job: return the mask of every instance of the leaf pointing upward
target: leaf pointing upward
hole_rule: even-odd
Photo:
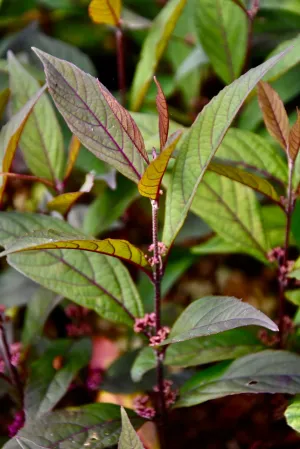
[[[128,132],[129,126],[129,113],[125,112],[121,106],[116,107],[116,101],[95,78],[87,74],[72,64],[52,56],[37,49],[33,48],[36,53],[43,63],[50,92],[58,109],[63,116],[74,135],[78,137],[82,144],[98,157],[118,170],[124,175],[137,183],[144,170],[143,158],[138,147],[132,138],[132,131]]]
[[[170,136],[166,144],[166,146],[156,159],[153,160],[146,170],[138,184],[138,188],[141,195],[148,197],[154,200],[159,197],[160,186],[170,158],[182,134],[182,130],[178,130]]]
[[[168,108],[165,96],[160,84],[156,78],[154,76],[154,80],[157,87],[156,106],[158,111],[159,117],[159,126],[160,144],[160,148],[161,152],[162,150],[165,146],[168,138],[169,126],[169,117]]]
[[[297,119],[290,131],[289,138],[289,142],[288,151],[289,155],[293,161],[295,161],[299,152],[300,146],[300,114],[298,110],[298,112]]]
[[[228,129],[244,101],[248,95],[258,82],[276,63],[285,53],[283,52],[248,72],[230,85],[226,87],[215,97],[211,101],[202,111],[186,135],[173,169],[171,183],[168,189],[166,205],[166,212],[165,225],[163,235],[163,241],[169,247],[183,224],[199,185],[211,160],[221,143]]]
[[[6,256],[13,253],[43,249],[69,249],[94,252],[113,256],[130,262],[144,268],[150,267],[142,251],[137,248],[125,240],[112,239],[98,240],[84,239],[82,235],[78,236],[70,233],[59,233],[51,229],[47,231],[36,231],[19,237],[12,245],[7,246],[6,250],[0,253],[0,257]]]
[[[289,134],[289,124],[287,114],[285,108],[281,99],[277,93],[268,83],[261,81],[258,85],[258,97],[259,105],[262,111],[265,124],[271,136],[275,138],[278,141],[282,148],[286,151],[288,146]]]
[[[6,125],[2,128],[0,136],[0,149],[1,171],[4,172],[9,172],[15,153],[23,130],[30,114],[34,106],[46,89],[46,85],[40,89],[24,106],[18,113],[14,115]],[[0,177],[0,203],[3,195],[7,180],[7,176],[2,176],[4,177]]]

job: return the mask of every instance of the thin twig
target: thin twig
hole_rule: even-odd
[[[0,172],[0,176],[4,176],[11,177],[17,179],[18,179],[43,183],[43,184],[56,190],[56,186],[50,181],[44,178],[37,177],[32,175],[21,174],[6,172]]]
[[[124,51],[124,35],[121,26],[116,27],[116,37],[117,57],[118,77],[118,81],[119,89],[121,97],[121,103],[124,107],[125,106],[126,102],[126,79],[125,74]]]
[[[155,315],[156,317],[155,330],[156,336],[161,327],[161,289],[162,269],[160,261],[159,263],[160,258],[158,244],[158,202],[154,200],[151,201],[152,207],[152,235],[154,264],[154,271],[153,276],[154,280],[155,302]],[[158,425],[162,449],[166,447],[165,435],[167,420],[167,413],[164,394],[164,370],[163,368],[164,352],[156,351],[156,372],[157,376],[158,398],[159,407],[158,414]]]
[[[286,220],[285,237],[284,250],[282,264],[283,269],[287,269],[288,256],[289,242],[290,236],[292,215],[294,206],[293,189],[292,183],[294,167],[294,162],[289,156],[288,161],[288,176],[287,199],[286,214],[287,218]],[[285,299],[286,277],[280,273],[281,275],[279,279],[279,344],[280,348],[284,348],[284,327],[285,305]]]

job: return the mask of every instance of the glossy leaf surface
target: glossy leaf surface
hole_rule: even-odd
[[[53,413],[46,414],[35,420],[29,420],[26,424],[24,428],[19,431],[17,438],[21,445],[25,445],[26,449],[82,449],[85,443],[91,445],[95,449],[103,449],[117,444],[121,431],[120,407],[112,404],[93,404],[70,410],[60,410]],[[132,423],[135,427],[139,427],[142,423],[141,419],[134,417],[130,417]],[[15,438],[5,445],[3,449],[11,449],[15,447],[16,440]]]
[[[123,125],[110,106],[102,92],[104,90],[108,96],[108,91],[94,78],[73,65],[36,49],[34,50],[43,62],[49,89],[58,109],[65,119],[73,134],[77,136],[84,146],[101,159],[108,163],[135,182],[139,180],[144,170],[143,159],[131,137],[127,132]]]
[[[120,261],[110,256],[83,251],[71,251],[63,249],[45,251],[31,251],[8,256],[8,263],[25,275],[36,282],[60,295],[64,296],[83,306],[94,310],[108,320],[124,323],[131,327],[133,316],[143,316],[143,308],[135,287],[127,271]],[[78,231],[63,221],[42,215],[11,213],[0,213],[0,243],[5,247],[9,246],[20,236],[33,231],[47,231],[51,229],[59,233],[70,233],[78,235]]]
[[[278,331],[278,326],[264,314],[250,305],[232,297],[224,297],[212,296],[199,299],[186,308],[177,320],[172,328],[169,338],[162,343],[167,344],[189,340],[196,337],[204,336],[214,334],[238,327],[252,325],[262,326],[274,331]]]
[[[195,194],[209,163],[220,145],[230,125],[247,96],[267,71],[283,56],[282,54],[275,57],[263,64],[251,70],[230,85],[223,89],[202,111],[186,135],[181,147],[181,149],[173,169],[171,182],[168,189],[166,206],[165,225],[163,235],[163,240],[166,245],[170,246],[180,229],[190,208]]]

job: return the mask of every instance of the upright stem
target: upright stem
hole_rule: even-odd
[[[117,53],[117,57],[118,77],[118,81],[119,89],[121,97],[121,103],[124,107],[125,106],[126,102],[126,79],[125,75],[124,52],[124,38],[123,31],[120,25],[116,29],[116,35]]]
[[[158,202],[154,200],[151,201],[152,207],[152,230],[153,254],[155,262],[153,275],[154,277],[155,303],[155,315],[156,317],[155,330],[156,336],[161,327],[161,289],[162,269],[160,259],[158,244]],[[156,369],[158,392],[158,422],[161,445],[162,449],[166,448],[165,433],[167,418],[167,414],[164,393],[164,366],[163,368],[164,353],[158,350],[156,353]]]
[[[283,255],[282,266],[284,270],[287,268],[288,256],[289,243],[291,227],[291,223],[293,208],[293,195],[292,182],[294,167],[294,162],[288,157],[288,170],[289,168],[288,177],[287,200],[286,210],[287,222],[286,220],[285,236],[284,251]],[[286,288],[285,276],[280,273],[279,286],[279,339],[279,343],[281,349],[284,345],[284,327],[285,305],[285,286]]]
[[[9,375],[9,377],[17,392],[20,404],[23,408],[23,390],[19,375],[16,369],[11,362],[11,355],[8,342],[6,337],[6,333],[4,327],[2,313],[0,319],[0,342],[2,355]]]

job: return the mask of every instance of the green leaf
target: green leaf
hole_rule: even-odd
[[[229,179],[208,171],[202,181],[194,198],[191,210],[200,217],[225,241],[266,263],[266,253],[269,248],[269,245],[262,221],[259,203],[252,189]]]
[[[25,406],[26,419],[35,419],[50,411],[66,393],[71,382],[78,372],[89,363],[92,351],[91,341],[87,339],[79,340],[56,340],[46,352],[43,356],[31,364],[29,377],[26,385],[24,398]],[[62,367],[58,370],[53,367],[53,360],[58,356],[62,356]]]
[[[279,195],[271,184],[265,179],[248,172],[232,166],[215,162],[211,162],[209,166],[209,171],[216,173],[221,176],[224,176],[230,179],[238,182],[244,185],[249,187],[258,192],[263,194],[268,197],[272,200],[279,203],[280,199]]]
[[[26,310],[22,334],[22,343],[26,346],[31,345],[36,339],[42,335],[44,326],[46,322],[48,317],[52,311],[59,303],[63,298],[48,290],[41,288],[37,290],[37,291],[28,304]]]
[[[298,37],[288,40],[281,43],[268,55],[267,60],[271,58],[276,55],[280,54],[288,48],[292,49],[280,60],[278,64],[271,69],[264,77],[264,81],[271,82],[279,78],[296,65],[300,63],[300,36],[296,36]]]
[[[102,449],[116,445],[118,441],[121,431],[120,407],[112,404],[93,404],[77,408],[73,408],[69,410],[62,410],[46,414],[34,420],[28,420],[23,428],[18,432],[17,436],[20,446],[29,449],[82,449],[85,444],[91,445],[94,449]],[[140,427],[143,421],[130,413],[129,416],[134,427]],[[3,449],[11,449],[15,447],[16,437],[5,445]]]
[[[245,167],[265,177],[281,181],[282,183],[287,184],[287,165],[278,152],[267,140],[255,133],[241,129],[231,128],[228,131],[218,150],[217,157],[228,162],[234,163],[241,168]]]
[[[216,235],[211,238],[207,241],[191,248],[191,253],[200,255],[215,254],[226,254],[239,253],[243,252],[243,248],[237,245],[233,247],[231,242],[227,242],[223,240],[220,236]]]
[[[69,192],[59,195],[55,197],[47,203],[47,209],[50,211],[55,211],[59,212],[62,216],[67,216],[69,212],[77,201],[83,196],[85,192],[83,191],[79,191],[75,192]]]
[[[0,152],[1,168],[1,172],[6,173],[10,171],[11,166],[22,132],[27,121],[34,106],[46,89],[46,85],[45,85],[30,99],[18,113],[13,116],[5,126],[1,129],[0,138]],[[0,203],[1,203],[3,195],[7,180],[7,176],[0,176]]]
[[[187,57],[181,64],[178,68],[176,72],[175,78],[176,82],[177,83],[196,70],[199,70],[200,68],[208,63],[208,59],[207,56],[204,51],[200,45],[198,45],[198,46],[194,48],[190,54]]]
[[[131,91],[130,104],[130,110],[137,111],[140,107],[148,90],[158,64],[163,54],[169,40],[175,27],[176,23],[179,18],[187,0],[170,0],[154,20],[147,36],[143,44],[141,55],[136,70]]]
[[[292,401],[286,409],[284,414],[288,425],[298,432],[300,432],[300,398],[296,396],[296,398],[292,400]]]
[[[93,240],[87,238],[83,238],[81,234],[59,232],[49,229],[49,230],[36,231],[22,235],[11,244],[6,246],[6,250],[0,253],[0,257],[6,256],[11,254],[35,250],[45,250],[60,249],[84,251],[109,255],[126,261],[134,264],[143,269],[151,267],[143,252],[125,240],[115,239]]]
[[[61,180],[63,175],[64,167],[64,145],[62,133],[52,105],[46,94],[41,99],[35,106],[26,124],[20,140],[20,147],[23,153],[26,163],[33,174],[50,180],[55,184],[55,180]],[[18,61],[10,51],[8,56],[10,87],[12,92],[13,108],[14,113],[18,112],[33,96],[39,89],[39,84],[25,69]]]
[[[139,146],[138,129],[127,111],[122,107],[99,81],[67,62],[56,58],[37,49],[34,50],[43,63],[50,92],[58,109],[63,116],[73,134],[77,136],[83,145],[103,161],[108,163],[133,181],[138,182],[144,170],[144,159],[146,159],[144,149]]]
[[[234,329],[217,334],[185,341],[173,344],[167,348],[164,364],[168,366],[187,367],[210,363],[218,361],[238,358],[247,354],[257,352],[263,349],[262,344],[251,330],[244,329]],[[156,367],[156,359],[154,350],[148,347],[141,350],[132,367],[131,376],[135,382],[139,382],[145,373]]]
[[[260,8],[263,9],[269,9],[278,11],[279,10],[283,10],[298,14],[300,14],[300,5],[298,1],[299,0],[283,0],[279,2],[277,1],[279,0],[260,0]]]
[[[247,37],[248,23],[245,13],[235,4],[231,1],[225,0],[199,0],[195,5],[195,21],[199,39],[202,45],[204,50],[209,58],[215,71],[226,84],[230,83],[240,76],[246,56],[247,46]]]
[[[0,120],[2,120],[2,118],[9,100],[10,96],[10,89],[8,88],[4,88],[6,89],[1,90],[0,95]]]
[[[84,217],[83,230],[90,235],[97,235],[108,229],[116,220],[120,218],[129,206],[139,195],[136,185],[123,176],[120,176],[117,181],[117,187],[114,191],[107,187],[89,207]]]
[[[1,304],[8,308],[27,304],[32,298],[38,289],[38,285],[12,268],[9,268],[2,272],[0,278]]]
[[[167,194],[165,224],[163,236],[163,240],[166,245],[170,246],[183,224],[192,203],[193,198],[202,179],[207,167],[222,141],[229,127],[247,96],[259,81],[265,74],[284,54],[281,54],[248,72],[230,85],[223,89],[202,111],[186,135],[181,147],[180,151],[173,169],[171,183]]]
[[[131,423],[125,410],[122,406],[121,408],[122,429],[121,433],[118,446],[118,449],[144,449],[144,446],[142,444],[140,439]]]
[[[280,393],[295,394],[300,392],[300,356],[284,351],[277,351],[267,350],[254,354],[245,356],[238,359],[231,363],[223,363],[196,374],[184,384],[181,389],[179,401],[176,403],[176,407],[186,407],[202,403],[212,399],[218,398],[233,394],[250,393]]]
[[[185,309],[175,323],[168,338],[163,341],[162,345],[174,343],[192,339],[196,337],[205,336],[221,332],[243,326],[254,325],[261,326],[274,331],[278,331],[277,325],[264,314],[249,304],[232,297],[212,296],[208,296],[195,301]]]
[[[9,264],[29,278],[60,295],[64,296],[83,306],[94,310],[108,320],[114,321],[132,326],[132,319],[136,316],[143,316],[143,307],[135,287],[126,269],[121,262],[112,257],[85,251],[73,251],[56,249],[47,251],[33,251],[11,255],[8,259]],[[33,231],[46,231],[51,229],[57,232],[77,233],[79,232],[63,221],[42,215],[8,212],[10,213],[0,213],[0,244],[5,247],[11,244],[20,236]]]
[[[300,305],[300,289],[296,289],[296,290],[285,291],[285,297],[292,303],[299,307]]]

